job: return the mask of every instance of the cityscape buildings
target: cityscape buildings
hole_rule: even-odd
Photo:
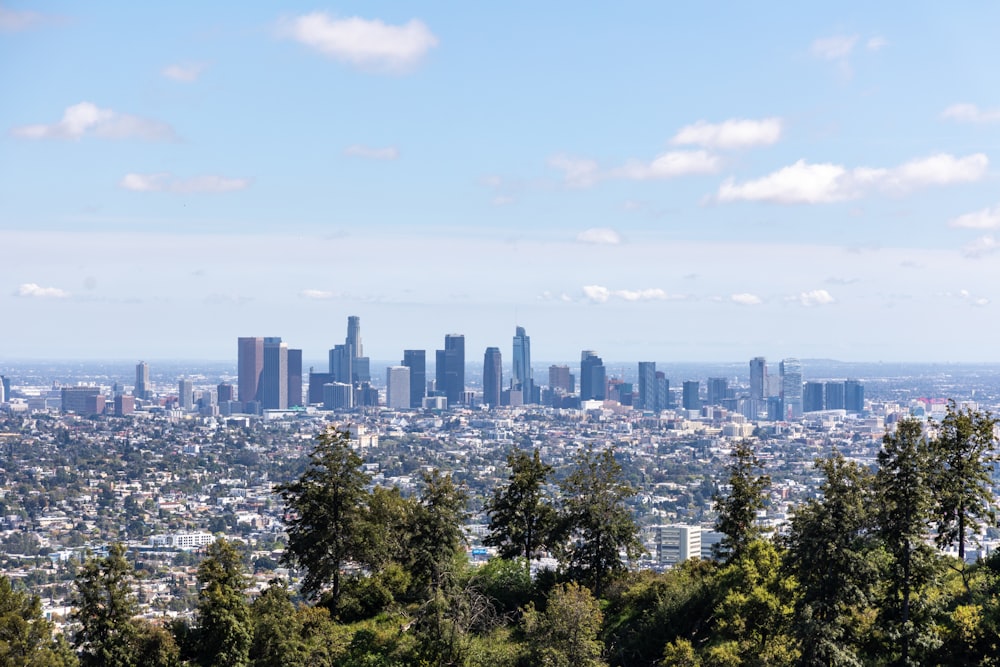
[[[465,390],[465,342],[464,335],[458,334],[447,334],[445,338],[444,350],[436,350],[436,387],[439,392],[443,392],[447,399],[449,406],[456,406],[462,404]]]
[[[250,409],[250,405],[260,401],[259,389],[264,363],[264,339],[260,337],[239,337],[238,342],[238,399],[243,405],[245,410],[250,413],[255,413],[257,409]]]
[[[411,386],[411,369],[406,366],[402,365],[400,366],[391,366],[386,368],[386,406],[390,408],[401,409],[409,409],[411,406],[411,398],[410,394]]]
[[[410,368],[410,407],[414,408],[418,408],[422,407],[423,399],[426,395],[427,386],[426,371],[426,350],[409,349],[404,351],[402,365]]]
[[[497,407],[501,405],[502,378],[502,359],[500,349],[496,347],[488,347],[485,352],[484,356],[483,379],[483,404],[493,408]]]
[[[798,359],[790,358],[781,361],[779,367],[781,381],[782,417],[786,419],[798,419],[802,417],[803,409],[802,367]]]
[[[580,376],[580,400],[604,400],[606,393],[606,371],[602,360],[593,350],[585,350],[581,353]]]
[[[149,370],[149,366],[145,361],[140,361],[136,366],[136,377],[133,395],[138,398],[143,399],[148,399],[151,394],[151,388]]]
[[[512,368],[511,391],[521,391],[522,403],[527,404],[536,403],[535,390],[531,360],[530,337],[526,334],[525,327],[517,326],[513,340]]]

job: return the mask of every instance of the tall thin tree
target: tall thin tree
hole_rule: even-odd
[[[524,557],[528,568],[532,554],[548,545],[549,539],[556,522],[556,510],[546,497],[544,487],[548,477],[553,471],[552,467],[542,462],[537,448],[531,455],[522,450],[514,450],[507,458],[510,471],[507,484],[495,490],[493,496],[486,501],[485,508],[490,517],[489,533],[484,540],[485,545],[497,547],[500,556],[504,558]]]

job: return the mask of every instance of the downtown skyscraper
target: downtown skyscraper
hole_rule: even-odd
[[[789,358],[781,361],[779,367],[781,383],[782,419],[801,419],[803,412],[803,396],[802,367],[798,359]]]
[[[517,326],[513,340],[512,370],[511,389],[522,393],[522,404],[530,404],[535,402],[535,389],[531,364],[530,337],[526,334],[525,327]]]
[[[259,390],[264,363],[264,337],[239,337],[238,342],[238,399],[243,405],[243,409],[248,412],[257,412],[249,408],[251,404],[261,401]]]
[[[411,349],[404,350],[402,364],[410,369],[410,408],[418,408],[422,407],[423,399],[426,395],[427,386],[426,373],[426,350],[420,350]]]
[[[488,347],[485,352],[484,356],[483,379],[483,404],[487,405],[491,408],[495,408],[501,405],[502,379],[502,356],[499,348],[495,347]]]
[[[445,336],[445,349],[436,351],[436,380],[437,390],[444,393],[448,401],[448,406],[454,406],[462,403],[465,386],[465,342],[464,335],[458,334],[450,334]]]
[[[606,392],[606,372],[601,358],[593,350],[584,350],[581,354],[580,377],[580,400],[605,400]]]

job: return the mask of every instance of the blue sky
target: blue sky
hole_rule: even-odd
[[[1,3],[0,23],[0,358],[229,358],[239,335],[279,335],[315,360],[344,338],[347,315],[360,315],[368,355],[393,360],[405,348],[436,349],[446,333],[465,333],[470,360],[491,344],[508,350],[515,323],[529,330],[536,359],[574,359],[586,348],[613,360],[728,361],[759,355],[868,361],[997,361],[995,332],[1000,304],[1000,89],[996,85],[998,7],[973,3],[837,3],[824,7],[778,3],[620,3],[600,11],[569,3],[337,3]]]

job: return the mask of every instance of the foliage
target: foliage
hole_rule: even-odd
[[[409,569],[415,586],[424,591],[425,599],[432,599],[441,591],[454,583],[458,559],[464,539],[462,529],[466,515],[467,494],[463,488],[455,485],[450,475],[442,475],[437,469],[423,475],[422,486],[418,502],[413,511],[411,534],[409,546]]]
[[[138,628],[132,620],[137,611],[137,602],[132,590],[134,576],[132,568],[125,558],[125,547],[120,544],[113,544],[106,558],[92,558],[87,561],[75,581],[76,592],[72,619],[80,625],[72,641],[79,652],[80,662],[83,667],[106,667],[110,665],[129,667],[136,665],[136,651]]]
[[[569,540],[561,555],[571,577],[578,581],[587,581],[599,598],[609,576],[623,571],[625,567],[620,555],[623,550],[629,559],[638,557],[643,548],[638,536],[639,529],[625,501],[635,494],[635,489],[623,479],[622,470],[610,448],[597,453],[589,446],[577,456],[574,469],[561,483],[562,503],[561,520]]]
[[[603,616],[597,602],[587,589],[574,583],[557,586],[550,592],[544,612],[538,612],[531,604],[524,612],[523,625],[528,645],[530,664],[546,667],[598,667],[606,664],[601,658],[603,647],[597,636],[602,624]]]
[[[730,562],[739,560],[744,554],[749,544],[760,535],[761,531],[757,524],[757,511],[765,507],[764,491],[770,486],[770,476],[756,473],[763,467],[750,442],[744,440],[737,443],[731,451],[731,462],[728,468],[728,478],[729,492],[725,496],[715,494],[715,509],[718,514],[716,530],[726,536],[716,545],[716,556],[724,558]]]
[[[507,459],[511,471],[506,485],[495,490],[493,496],[486,501],[485,510],[490,516],[489,533],[483,542],[487,545],[498,547],[498,554],[505,559],[523,557],[527,568],[533,554],[549,545],[556,522],[556,510],[545,497],[544,486],[553,469],[541,461],[539,452],[536,448],[531,456],[521,450],[514,450]]]
[[[77,658],[63,641],[53,639],[53,624],[43,617],[39,598],[13,589],[10,578],[0,575],[0,665],[9,665],[13,667],[66,667],[77,664]]]
[[[198,662],[208,667],[246,667],[249,663],[249,654],[252,637],[252,629],[249,606],[244,593],[246,587],[241,556],[232,544],[220,538],[208,547],[207,556],[198,569],[198,580],[202,587],[199,596],[197,614]]]
[[[329,587],[330,604],[336,611],[341,591],[341,570],[347,560],[360,556],[362,549],[359,541],[361,520],[368,477],[361,469],[362,459],[351,450],[349,433],[331,428],[316,436],[317,445],[310,455],[307,467],[298,480],[277,487],[290,514],[287,524],[288,543],[284,558],[306,570],[301,586],[303,595],[314,598]]]

